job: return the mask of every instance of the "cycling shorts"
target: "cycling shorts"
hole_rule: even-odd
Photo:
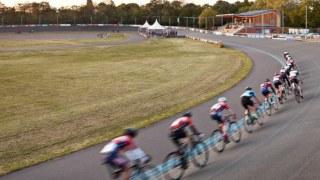
[[[261,92],[263,96],[267,97],[268,96],[270,92],[268,88],[265,88],[261,89]]]
[[[178,129],[177,129],[173,131],[170,132],[169,136],[173,142],[177,147],[180,147],[182,144],[179,140],[187,137],[188,136],[186,130],[185,132],[185,128],[180,128]]]
[[[216,121],[217,121],[218,124],[222,124],[223,123],[223,119],[221,113],[213,113],[212,115],[211,113],[211,118]]]
[[[254,106],[254,102],[250,99],[252,98],[247,96],[242,96],[241,99],[241,103],[244,108],[247,109],[249,108],[250,105],[251,107]]]
[[[280,85],[282,85],[282,82],[277,80],[278,81],[274,81],[273,83],[276,89],[279,89]]]
[[[128,166],[129,162],[129,160],[122,156],[119,156],[118,153],[114,152],[110,154],[111,155],[105,158],[107,159],[104,161],[112,167],[115,168],[125,169]]]
[[[296,78],[292,78],[291,80],[290,78],[290,83],[294,83],[299,84],[299,80]]]

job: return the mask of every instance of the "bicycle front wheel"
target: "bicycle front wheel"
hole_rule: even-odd
[[[271,106],[268,101],[265,101],[264,103],[264,107],[265,111],[268,116],[271,116],[272,112],[272,110]]]
[[[294,92],[296,101],[299,103],[301,102],[301,98],[300,100],[301,97],[298,89],[295,89]]]
[[[206,144],[202,142],[199,142],[192,148],[191,153],[191,160],[193,164],[197,167],[201,168],[206,166],[209,158],[209,153],[208,148]]]
[[[230,122],[229,129],[229,134],[232,141],[236,143],[239,143],[241,139],[241,130],[236,122]]]
[[[213,142],[213,148],[216,152],[220,153],[224,151],[225,147],[225,144],[223,135],[220,130],[217,129],[213,131],[211,135],[211,137],[210,137]]]
[[[172,152],[168,154],[164,160],[164,168],[166,169],[162,170],[165,172],[165,178],[169,180],[177,180],[181,179],[183,175],[185,170],[182,166],[181,155],[177,152]]]
[[[136,171],[135,176],[134,176],[130,179],[137,180],[146,180],[161,179],[161,172],[157,169],[156,169],[154,165],[153,165],[150,164],[146,166],[141,169]]]
[[[252,123],[250,117],[247,115],[245,115],[244,120],[244,129],[247,131],[245,132],[252,133],[254,124],[253,121]]]

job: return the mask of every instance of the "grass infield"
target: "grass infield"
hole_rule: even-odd
[[[209,99],[228,89],[233,86],[248,74],[252,66],[252,62],[241,52],[225,48],[218,48],[213,45],[185,39],[164,39],[147,41],[139,44],[102,48],[84,48],[50,51],[0,53],[0,149],[0,175],[12,171],[84,148],[104,141],[118,135],[126,126],[144,127]]]

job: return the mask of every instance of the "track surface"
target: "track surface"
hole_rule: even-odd
[[[260,83],[267,77],[271,77],[274,72],[279,70],[280,65],[273,57],[281,57],[284,50],[291,52],[298,62],[298,66],[302,69],[302,75],[304,79],[304,91],[305,99],[301,104],[297,104],[291,97],[279,111],[267,120],[266,124],[251,135],[246,135],[240,144],[228,146],[223,154],[219,155],[211,153],[210,162],[207,167],[200,170],[191,169],[185,179],[287,179],[320,179],[319,169],[320,165],[320,130],[320,122],[318,116],[320,105],[319,97],[320,91],[320,61],[318,56],[320,48],[320,44],[288,41],[280,41],[261,39],[251,39],[232,37],[219,37],[207,34],[202,34],[186,31],[182,31],[190,35],[204,37],[208,39],[221,39],[228,45],[245,52],[254,62],[254,67],[250,75],[236,86],[223,94],[229,99],[231,105],[240,117],[242,110],[239,97],[245,86],[249,85],[257,89]],[[97,153],[104,146],[101,144],[54,160],[21,170],[0,178],[0,180],[62,180],[77,179],[82,180],[109,179],[104,167],[100,165],[101,156]],[[138,143],[146,152],[152,155],[156,163],[161,162],[165,155],[174,148],[167,138],[167,129],[169,125],[178,115],[139,131]],[[204,133],[209,134],[216,126],[215,122],[211,121],[208,115],[208,110],[216,98],[208,102],[192,108],[195,124]]]

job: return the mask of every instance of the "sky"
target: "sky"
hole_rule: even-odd
[[[49,2],[51,6],[56,7],[67,6],[78,5],[82,5],[86,4],[86,0],[0,0],[0,2],[6,5],[11,7],[19,3],[34,2],[40,2],[45,1]],[[114,1],[116,5],[123,3],[136,3],[141,5],[142,4],[148,3],[150,0],[112,0]],[[217,0],[183,0],[187,3],[191,3],[200,4],[200,5],[207,4],[213,5],[216,1]],[[97,4],[100,2],[108,2],[108,0],[93,0],[93,2]],[[235,2],[237,0],[225,0],[231,3]]]

